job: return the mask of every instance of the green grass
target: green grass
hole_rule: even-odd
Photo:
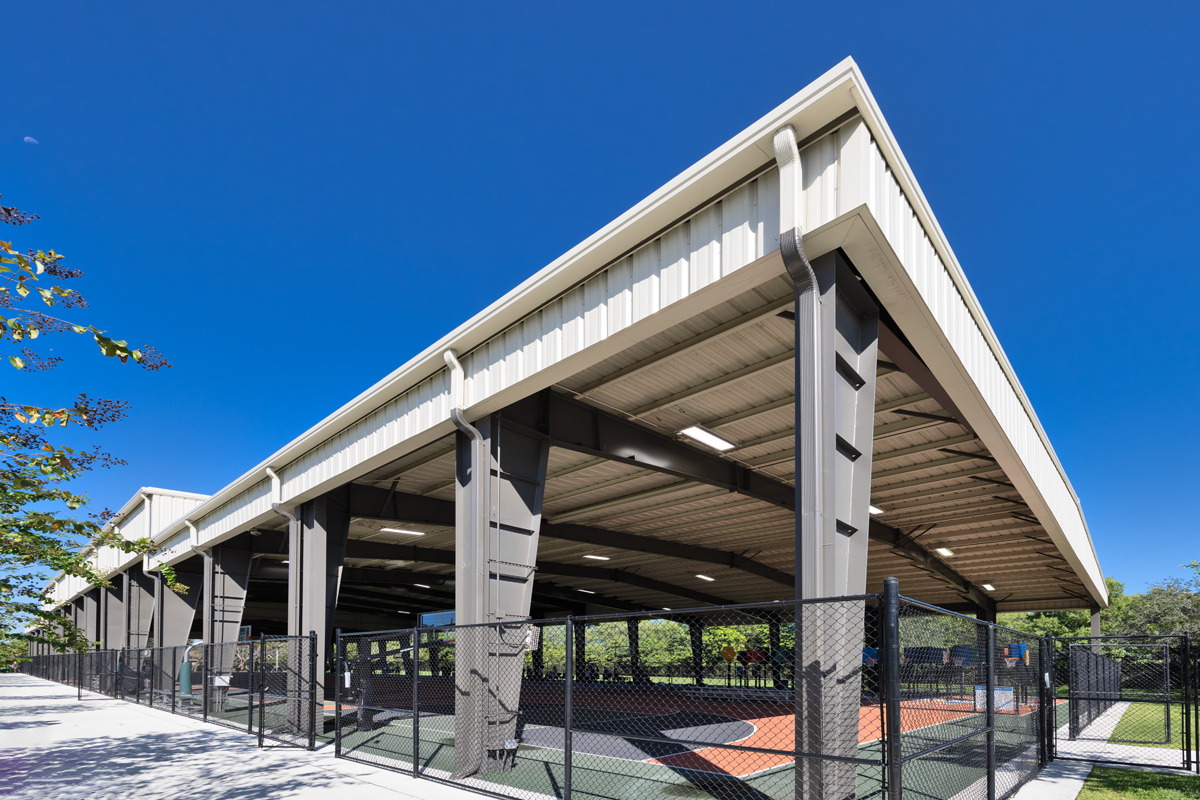
[[[1136,743],[1121,740],[1147,740],[1156,739],[1161,741],[1150,743],[1136,742],[1137,746],[1181,749],[1183,729],[1182,709],[1181,705],[1171,705],[1171,742],[1164,742],[1166,714],[1163,706],[1155,703],[1136,703],[1131,703],[1114,730],[1111,741],[1118,743]]]
[[[1175,775],[1128,769],[1117,769],[1096,767],[1091,772],[1078,796],[1078,800],[1188,800],[1200,797],[1200,777]]]

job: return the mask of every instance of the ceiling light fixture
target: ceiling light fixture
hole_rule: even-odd
[[[982,588],[987,591],[995,591],[995,587],[992,585],[988,583],[984,583],[983,585],[982,583]]]
[[[716,580],[714,578],[701,574],[696,574],[695,577],[705,581],[711,582]]]
[[[945,557],[949,557],[954,555],[953,551],[948,548],[944,547],[939,547],[935,549],[936,553]]]
[[[427,589],[432,588],[428,585],[418,583],[414,583],[414,586]]]
[[[698,426],[691,426],[678,432],[679,435],[689,438],[717,451],[726,451],[734,448],[736,445],[709,431]]]
[[[280,562],[283,564],[288,564],[290,563],[289,560],[285,559]]]
[[[884,510],[873,505],[869,505],[869,514],[875,515],[885,513]]]
[[[581,589],[577,589],[578,592],[589,594],[594,596],[595,592],[590,590]]]
[[[386,532],[418,536],[426,534],[424,532],[388,527],[380,528],[381,532]]]
[[[582,557],[586,559],[597,560],[605,561],[610,560],[610,557],[606,557],[602,556],[587,554]]]

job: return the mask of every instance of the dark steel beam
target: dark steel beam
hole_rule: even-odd
[[[929,394],[954,421],[970,430],[965,418],[927,366],[915,353],[898,333],[890,327],[889,320],[881,319],[879,326],[879,352],[908,376],[920,389]]]
[[[894,550],[947,584],[965,596],[985,613],[995,614],[996,608],[994,600],[972,582],[913,541],[906,541],[903,533],[873,518],[870,524],[870,539],[893,545]]]
[[[646,577],[636,573],[618,569],[538,561],[536,570],[543,575],[555,575],[620,583],[698,602],[708,605],[724,605],[735,604],[732,600],[678,586]]]
[[[454,502],[421,495],[412,494],[359,484],[350,484],[350,514],[355,517],[408,522],[449,527],[455,526],[455,511]]]
[[[509,406],[501,412],[505,420],[549,438],[552,445],[576,452],[631,464],[638,467],[721,488],[791,510],[795,507],[795,491],[792,486],[752,471],[743,466],[597,408],[546,390]]]
[[[725,566],[751,573],[788,587],[794,587],[794,576],[780,570],[762,564],[739,554],[701,546],[659,539],[650,536],[618,532],[581,525],[543,523],[541,533],[542,537],[599,545],[623,550],[644,552],[671,557]]]
[[[543,521],[540,533],[542,537],[600,545],[617,549],[642,552],[725,566],[751,573],[788,587],[794,586],[794,577],[786,572],[764,565],[742,555],[717,549],[663,540],[645,535],[633,534],[574,524],[554,524]],[[448,527],[454,525],[454,502],[450,501],[369,487],[355,487],[351,496],[353,509],[356,496],[364,501],[362,507],[368,510],[385,508],[394,516],[380,517],[399,522],[442,524],[443,519]],[[351,540],[347,547],[346,558],[412,560],[395,555],[398,545],[385,542]]]
[[[567,602],[572,602],[578,604],[593,604],[628,612],[643,612],[651,610],[647,607],[597,592],[583,591],[545,582],[537,582],[534,587],[534,594],[535,598],[541,595],[559,598]]]

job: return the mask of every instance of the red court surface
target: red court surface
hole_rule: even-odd
[[[795,748],[795,715],[782,712],[781,704],[762,702],[731,702],[703,699],[680,692],[665,692],[656,697],[648,693],[635,696],[607,691],[589,691],[582,686],[575,707],[600,711],[629,712],[646,715],[667,715],[684,710],[718,715],[750,723],[755,729],[749,736],[724,744],[783,751]],[[666,766],[742,777],[792,763],[793,756],[711,746],[645,761]],[[900,714],[901,732],[908,732],[966,718],[975,715],[974,698],[952,698],[903,701]],[[859,707],[857,741],[859,747],[882,739],[885,714],[879,705],[864,704]],[[531,705],[552,699],[546,693],[534,691],[528,701]],[[1023,716],[1035,712],[1036,704],[1022,704],[1017,713]],[[325,710],[332,713],[336,706],[331,702],[325,702]],[[350,709],[355,707],[344,703],[343,708]]]

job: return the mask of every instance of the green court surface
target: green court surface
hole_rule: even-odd
[[[654,797],[706,798],[756,798],[778,800],[795,796],[793,767],[790,763],[742,777],[593,754],[575,752],[572,761],[572,797],[623,800]],[[516,768],[475,778],[474,784],[490,791],[516,796],[562,796],[564,766],[562,749],[519,745]],[[372,732],[343,732],[343,754],[366,762],[411,772],[412,766],[412,719],[395,720]],[[420,770],[425,777],[447,779],[454,770],[454,745],[453,716],[422,717],[420,721]],[[858,766],[858,797],[863,798],[879,793],[880,767]],[[878,745],[862,747],[864,757],[878,757]]]
[[[572,766],[572,795],[600,800],[630,800],[653,797],[778,799],[795,797],[794,764],[790,762],[741,776],[575,751]],[[927,798],[950,798],[986,777],[983,734],[932,754],[904,763],[904,785]],[[562,797],[563,755],[560,749],[520,744],[515,769],[474,778],[473,786],[504,795]],[[355,731],[352,722],[343,729],[342,755],[410,773],[413,767],[411,718],[393,720],[373,731]],[[996,744],[999,762],[1011,770],[1030,775],[1037,769],[1037,750],[1032,715],[1001,715],[997,720]],[[426,777],[446,780],[454,769],[454,718],[448,715],[421,717],[419,770]],[[979,722],[940,722],[905,735],[905,753],[914,753],[972,732],[963,726]],[[858,799],[882,795],[883,767],[877,763],[855,766]],[[582,727],[611,718],[615,712],[580,709],[576,716]],[[860,743],[858,756],[881,762],[880,741]],[[525,732],[541,726],[526,723]]]

